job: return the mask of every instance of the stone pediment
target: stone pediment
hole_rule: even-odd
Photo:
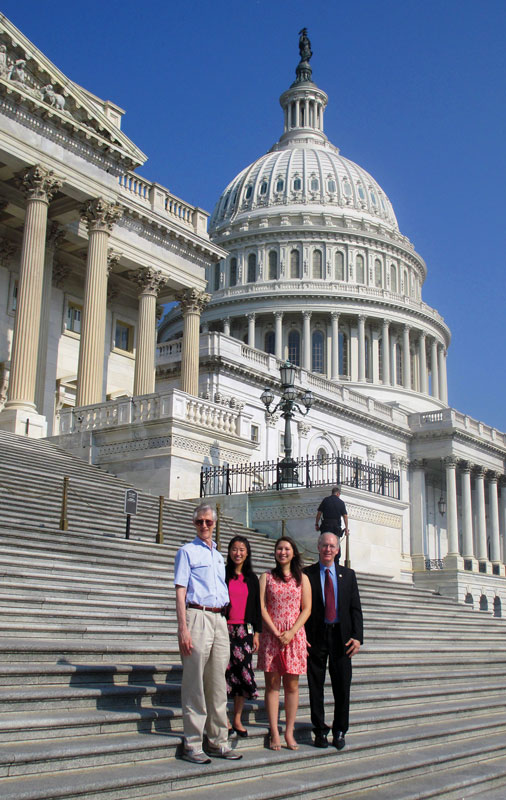
[[[87,141],[89,145],[123,163],[130,169],[137,167],[146,161],[146,156],[119,128],[122,110],[108,101],[102,101],[70,80],[9,21],[4,15],[0,13],[0,95],[6,98],[12,98],[17,105],[23,105],[32,113],[51,120],[53,124]]]

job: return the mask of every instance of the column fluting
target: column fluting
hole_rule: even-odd
[[[391,381],[390,362],[390,346],[389,341],[390,337],[389,332],[389,320],[383,320],[382,329],[382,355],[383,385],[390,385]]]
[[[358,382],[364,382],[366,378],[365,348],[365,315],[359,315],[358,318]]]
[[[139,304],[137,338],[133,392],[134,396],[153,393],[155,389],[155,362],[156,340],[156,306],[158,293],[167,283],[167,279],[160,270],[144,267],[130,275],[141,289],[139,296]]]
[[[303,311],[303,368],[309,372],[311,368],[311,333],[310,329],[311,315],[311,311]]]
[[[331,312],[331,380],[339,380],[339,312]]]
[[[196,289],[187,289],[177,295],[177,299],[180,303],[183,320],[183,333],[181,357],[181,391],[198,397],[199,361],[199,345],[200,317],[203,310],[211,298],[211,295]]]
[[[490,559],[492,564],[501,564],[500,541],[499,514],[498,497],[498,475],[494,472],[487,473],[488,485],[488,491],[490,530]]]
[[[255,348],[255,313],[250,313],[247,315],[248,323],[248,346]]]
[[[275,355],[277,359],[281,360],[283,356],[283,339],[282,332],[283,312],[278,311],[274,313],[275,321]]]
[[[419,338],[419,360],[420,382],[420,392],[426,395],[428,390],[427,373],[426,346],[426,335],[424,331],[421,331]]]
[[[477,557],[480,562],[484,562],[488,561],[487,543],[486,520],[484,482],[485,469],[480,466],[475,469],[476,502],[477,500]]]
[[[474,559],[472,511],[471,474],[471,465],[467,462],[461,462],[461,481],[462,503],[462,554],[465,559]]]
[[[403,362],[403,387],[411,390],[411,369],[410,346],[410,328],[408,325],[404,325],[403,332],[403,354],[402,358]]]

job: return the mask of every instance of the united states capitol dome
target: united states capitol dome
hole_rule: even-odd
[[[277,214],[295,211],[337,215],[378,223],[398,232],[398,225],[390,200],[372,176],[360,166],[340,155],[338,148],[331,144],[323,131],[323,116],[328,98],[311,80],[311,69],[307,61],[298,65],[296,81],[279,99],[284,112],[284,133],[271,150],[244,169],[231,181],[217,202],[210,221],[210,234],[219,234],[231,224]]]

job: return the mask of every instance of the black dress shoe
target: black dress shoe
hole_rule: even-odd
[[[341,732],[337,732],[334,736],[332,740],[332,746],[336,747],[337,750],[342,750],[345,746],[345,737],[343,733]]]
[[[240,738],[244,738],[248,737],[248,733],[247,729],[239,729],[233,726],[231,730]]]
[[[327,748],[328,746],[328,742],[327,735],[322,733],[318,734],[315,734],[314,742],[314,746],[320,748]]]

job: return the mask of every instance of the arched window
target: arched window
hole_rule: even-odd
[[[338,281],[344,281],[344,254],[340,251],[335,252],[335,279]]]
[[[300,256],[299,251],[294,249],[290,254],[290,278],[300,278]]]
[[[267,181],[264,180],[261,184],[260,189],[260,195],[264,195],[267,193],[268,185]]]
[[[364,259],[362,255],[358,254],[356,257],[356,282],[360,284],[365,284],[365,278]]]
[[[293,187],[294,191],[300,191],[302,187],[302,182],[300,178],[296,177],[293,182]]]
[[[397,293],[398,290],[397,285],[397,274],[395,265],[392,264],[390,267],[390,287],[392,292]]]
[[[404,285],[403,290],[403,294],[407,296],[409,293],[409,289],[408,274],[406,270],[404,270],[403,275],[403,279]]]
[[[230,263],[230,270],[229,285],[234,287],[237,283],[237,257],[232,257]]]
[[[291,364],[298,366],[300,365],[300,335],[299,331],[295,330],[290,330],[288,337],[288,359]]]
[[[318,191],[319,187],[319,183],[318,178],[314,177],[312,177],[310,183],[310,187],[311,191],[315,192]]]
[[[281,178],[280,177],[277,181],[276,186],[276,192],[282,192],[284,189],[284,180]]]
[[[319,250],[314,250],[312,258],[312,275],[313,279],[323,279],[322,260],[322,252]]]
[[[214,291],[218,291],[220,287],[221,266],[221,262],[219,262],[215,264],[214,269],[214,274],[213,289]]]
[[[252,189],[252,185],[248,185],[246,189],[245,195],[245,199],[247,200],[251,198],[253,187]]]
[[[396,384],[403,386],[403,372],[402,353],[402,349],[400,344],[396,342],[395,349],[396,375]]]
[[[348,339],[348,335],[344,332],[339,332],[339,374],[342,376],[348,376],[349,374]]]
[[[268,255],[268,280],[277,280],[278,276],[277,263],[277,251],[271,250]]]
[[[324,373],[324,339],[322,331],[318,330],[314,330],[312,337],[312,371],[318,373]]]
[[[374,270],[375,278],[375,286],[377,287],[381,287],[382,285],[382,265],[380,260],[376,258],[375,263],[375,272]]]
[[[266,332],[264,342],[264,349],[266,353],[275,355],[275,332],[271,330]]]
[[[329,193],[334,194],[336,191],[336,184],[335,180],[331,178],[327,182],[327,189]]]
[[[318,466],[323,466],[328,463],[329,459],[329,456],[326,449],[324,447],[320,447],[317,452],[316,457],[316,459]]]
[[[249,283],[256,282],[256,256],[253,252],[248,255],[248,261],[247,282]]]

